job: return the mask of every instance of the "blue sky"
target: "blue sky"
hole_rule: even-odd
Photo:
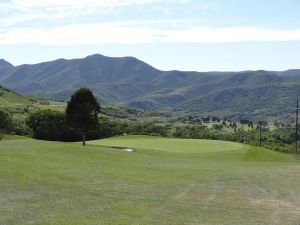
[[[61,58],[78,58],[97,53],[109,56],[134,56],[162,70],[176,69],[181,70],[212,71],[231,71],[264,69],[269,70],[282,70],[300,68],[299,62],[300,42],[300,0],[84,0],[0,0],[0,57],[5,59],[16,65],[27,63],[34,63]]]

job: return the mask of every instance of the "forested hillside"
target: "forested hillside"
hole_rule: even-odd
[[[300,70],[290,70],[282,72],[264,71],[220,72],[192,72],[170,71],[161,71],[133,57],[113,58],[97,54],[80,59],[67,60],[63,59],[31,65],[21,65],[15,67],[3,60],[0,61],[0,83],[21,93],[66,100],[75,89],[84,86],[91,88],[100,101],[128,106],[136,108],[165,110],[170,111],[214,113],[229,115],[246,115],[252,117],[263,114],[271,116],[282,115],[293,111],[293,105],[300,92]]]

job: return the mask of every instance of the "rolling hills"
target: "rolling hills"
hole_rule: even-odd
[[[44,98],[40,98],[35,96],[31,96],[27,97],[17,93],[5,87],[0,86],[0,108],[9,111],[15,118],[26,118],[30,113],[34,112],[39,109],[45,110],[49,109],[64,112],[67,105],[67,101],[61,101]],[[126,107],[122,106],[118,106],[110,104],[101,103],[101,111],[100,115],[106,117],[121,121],[144,121],[142,122],[151,121],[166,121],[170,116],[170,114],[155,111],[138,109],[133,109]]]
[[[159,70],[133,57],[114,58],[96,54],[85,58],[68,60],[62,59],[30,65],[13,66],[4,60],[0,61],[0,83],[23,94],[30,94],[58,99],[68,99],[74,90],[84,86],[91,88],[100,101],[124,105],[135,108],[164,110],[191,113],[205,113],[225,115],[229,116],[244,115],[251,117],[259,117],[263,113],[269,116],[276,116],[293,112],[294,104],[300,93],[300,70],[290,70],[281,72],[265,71],[221,72],[198,72],[164,71]]]

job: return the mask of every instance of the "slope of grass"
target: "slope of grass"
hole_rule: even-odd
[[[18,94],[17,93],[10,90],[2,87],[0,85],[0,107],[12,107],[29,105],[31,103],[30,100],[23,96]]]
[[[148,224],[177,225],[188,224],[297,224],[300,220],[300,163],[292,157],[279,153],[274,156],[270,151],[235,143],[214,141],[169,139],[143,136],[125,136],[89,142],[86,148],[81,147],[79,143],[66,143],[39,141],[30,139],[8,140],[0,141],[0,224],[7,225],[26,224],[53,225]],[[132,148],[136,151],[131,153],[107,146]]]

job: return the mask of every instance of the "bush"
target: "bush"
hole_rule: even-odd
[[[221,124],[213,124],[212,129],[217,130],[222,130],[223,129],[223,125]]]
[[[13,120],[12,129],[12,133],[17,135],[24,136],[32,136],[32,131],[23,120],[19,119],[15,119]]]
[[[12,129],[12,118],[10,114],[6,111],[4,110],[0,110],[0,139],[2,139],[3,134],[10,133]]]
[[[95,130],[91,131],[87,133],[87,138],[90,139],[98,139],[110,137],[119,135],[123,135],[124,133],[128,133],[128,127],[127,123],[118,122],[116,121],[112,121],[106,117],[101,117]]]
[[[65,117],[64,113],[58,111],[50,110],[40,110],[29,115],[28,119],[27,119],[26,123],[32,130],[33,137],[37,139],[56,141],[76,141],[80,140],[80,136],[78,132],[71,128],[66,125]]]

